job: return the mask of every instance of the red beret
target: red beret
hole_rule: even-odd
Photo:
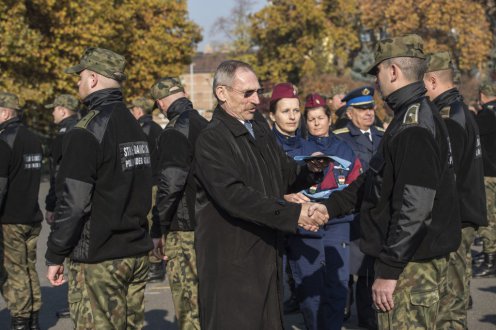
[[[298,91],[296,87],[293,84],[289,83],[281,83],[274,86],[271,97],[270,102],[271,103],[275,102],[283,98],[298,98]]]
[[[306,99],[305,105],[305,109],[310,108],[323,107],[327,106],[326,105],[324,98],[320,95],[316,93],[311,93]]]

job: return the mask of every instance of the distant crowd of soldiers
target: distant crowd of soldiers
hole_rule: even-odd
[[[37,205],[44,153],[39,138],[24,125],[18,96],[0,91],[0,256],[0,289],[11,316],[11,329],[39,329],[39,312],[42,304],[40,284],[36,267],[36,247],[43,217],[50,226],[46,253],[47,277],[54,287],[68,282],[68,309],[57,312],[59,317],[71,317],[77,329],[123,329],[144,327],[144,290],[147,282],[163,281],[167,272],[179,328],[184,329],[283,329],[283,313],[302,312],[307,329],[340,329],[356,302],[359,326],[369,329],[467,329],[471,277],[496,277],[496,83],[487,80],[480,83],[477,107],[469,109],[457,87],[453,62],[448,52],[424,53],[422,40],[417,34],[378,41],[374,63],[366,72],[376,77],[376,86],[362,86],[348,92],[337,87],[328,99],[315,92],[306,96],[302,113],[297,87],[287,81],[273,86],[267,117],[257,111],[263,91],[250,64],[232,60],[221,63],[214,76],[213,91],[218,103],[210,123],[195,110],[178,77],[162,77],[150,89],[151,98],[141,97],[126,103],[121,91],[126,62],[123,56],[103,48],[87,48],[78,63],[64,72],[79,75],[78,95],[87,112],[81,117],[79,99],[69,94],[58,95],[48,107],[59,130],[49,149],[50,186],[45,201],[45,217]],[[374,93],[379,90],[390,118],[383,123],[377,118]],[[153,121],[152,110],[157,109],[169,119],[165,130]],[[290,286],[290,298],[282,304],[283,267]],[[473,240],[482,241],[482,252],[472,259]]]

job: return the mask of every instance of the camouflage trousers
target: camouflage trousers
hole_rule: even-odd
[[[496,253],[496,177],[484,177],[485,188],[488,226],[486,227],[480,227],[478,232],[483,242],[483,252],[488,253]]]
[[[393,295],[394,303],[394,307],[392,311],[385,313],[378,313],[378,328],[381,329],[393,330],[404,329],[420,330],[424,329],[435,330],[439,307],[440,297],[443,293],[446,280],[447,263],[447,258],[440,258],[422,262],[412,262],[408,263],[399,278]]]
[[[157,186],[155,185],[153,186],[152,187],[152,203],[151,208],[147,216],[148,224],[148,228],[151,228],[153,223],[153,211],[156,205]],[[159,264],[163,262],[162,260],[157,258],[154,254],[152,249],[149,254],[149,259],[150,263],[159,263]]]
[[[164,254],[168,257],[166,268],[166,272],[168,277],[171,290],[177,319],[179,324],[179,328],[183,330],[200,330],[199,318],[198,297],[198,279],[196,265],[196,256],[194,248],[194,231],[182,232],[176,231],[167,234]]]
[[[41,306],[41,295],[40,284],[36,267],[36,256],[37,242],[41,229],[41,223],[37,223],[32,225],[10,224],[3,224],[0,239],[0,256],[3,262],[0,266],[0,289],[11,315],[17,317],[29,318],[32,313],[40,310]]]
[[[447,274],[445,291],[441,297],[437,325],[437,329],[444,329],[463,330],[467,329],[467,312],[470,293],[470,282],[472,270],[472,265],[471,246],[475,237],[475,229],[471,227],[462,228],[462,241],[458,250],[450,254],[447,270]]]
[[[77,330],[88,329],[121,329],[141,329],[144,325],[144,294],[149,265],[147,256],[109,260],[94,264],[79,263],[72,261],[68,261],[69,271],[69,287],[68,298],[71,317]]]

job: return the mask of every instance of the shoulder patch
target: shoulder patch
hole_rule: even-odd
[[[75,127],[82,128],[87,128],[90,122],[98,115],[99,111],[97,110],[91,110],[88,114],[79,121],[75,126]]]
[[[418,125],[419,121],[418,120],[419,111],[420,107],[420,103],[415,103],[417,104],[412,104],[407,110],[403,119],[403,124],[406,125]]]
[[[342,128],[332,131],[332,133],[337,134],[349,133],[349,131],[350,133],[349,128],[345,127],[346,128]]]
[[[385,129],[379,126],[374,126],[377,130],[381,132],[385,132]]]
[[[450,118],[451,107],[445,107],[441,109],[440,112],[439,111],[441,117],[445,119],[448,118]]]

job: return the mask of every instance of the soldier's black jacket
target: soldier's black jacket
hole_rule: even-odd
[[[496,104],[496,100],[482,105],[482,110],[478,112],[476,119],[479,129],[481,141],[483,162],[484,164],[484,176],[491,177],[496,177]]]
[[[29,224],[41,222],[43,218],[38,202],[38,197],[41,174],[42,154],[42,150],[41,143],[36,135],[23,125],[19,117],[15,117],[1,124],[0,125],[0,224]]]
[[[52,143],[49,151],[47,157],[49,161],[50,171],[50,185],[48,193],[45,199],[45,209],[50,212],[54,212],[56,203],[55,184],[55,180],[58,168],[62,155],[62,142],[65,135],[78,121],[77,115],[73,115],[63,120],[59,123],[59,130],[57,135],[54,139]]]
[[[152,178],[149,152],[146,137],[138,123],[128,110],[123,102],[120,89],[112,88],[95,92],[86,97],[84,102],[90,111],[77,125],[66,134],[63,143],[63,154],[56,180],[57,205],[55,211],[55,220],[48,240],[46,258],[48,264],[62,264],[66,256],[77,262],[92,263],[121,258],[146,255],[153,245],[148,233],[147,222],[147,214],[151,205],[151,194]]]
[[[153,121],[152,115],[145,115],[137,119],[143,131],[147,137],[147,139],[150,151],[151,163],[152,168],[153,184],[156,185],[158,184],[158,180],[159,170],[158,166],[159,160],[159,154],[157,145],[158,143],[158,139],[163,129],[157,123]]]
[[[370,168],[345,190],[335,193],[325,202],[332,218],[359,208],[360,212],[362,240],[360,247],[365,254],[375,257],[375,271],[377,277],[387,279],[397,279],[408,262],[426,260],[445,256],[458,248],[461,238],[461,227],[459,211],[455,206],[456,198],[454,176],[449,141],[446,127],[434,107],[424,96],[426,90],[422,82],[416,82],[399,89],[391,94],[386,101],[394,113],[394,118],[385,133],[377,152],[370,162]]]
[[[195,215],[196,185],[192,171],[194,167],[194,148],[196,140],[201,130],[207,126],[208,121],[199,114],[193,107],[191,102],[186,98],[180,98],[173,102],[167,111],[168,124],[159,137],[158,149],[160,154],[159,159],[159,179],[156,206],[151,233],[153,238],[157,238],[170,231],[192,231],[196,228]]]
[[[456,177],[456,183],[459,201],[460,213],[463,227],[471,226],[475,228],[487,225],[487,219],[486,214],[483,163],[481,152],[481,147],[479,133],[477,125],[473,116],[464,102],[462,97],[456,88],[452,88],[439,95],[433,101],[441,116],[444,120],[447,128],[451,143]]]

